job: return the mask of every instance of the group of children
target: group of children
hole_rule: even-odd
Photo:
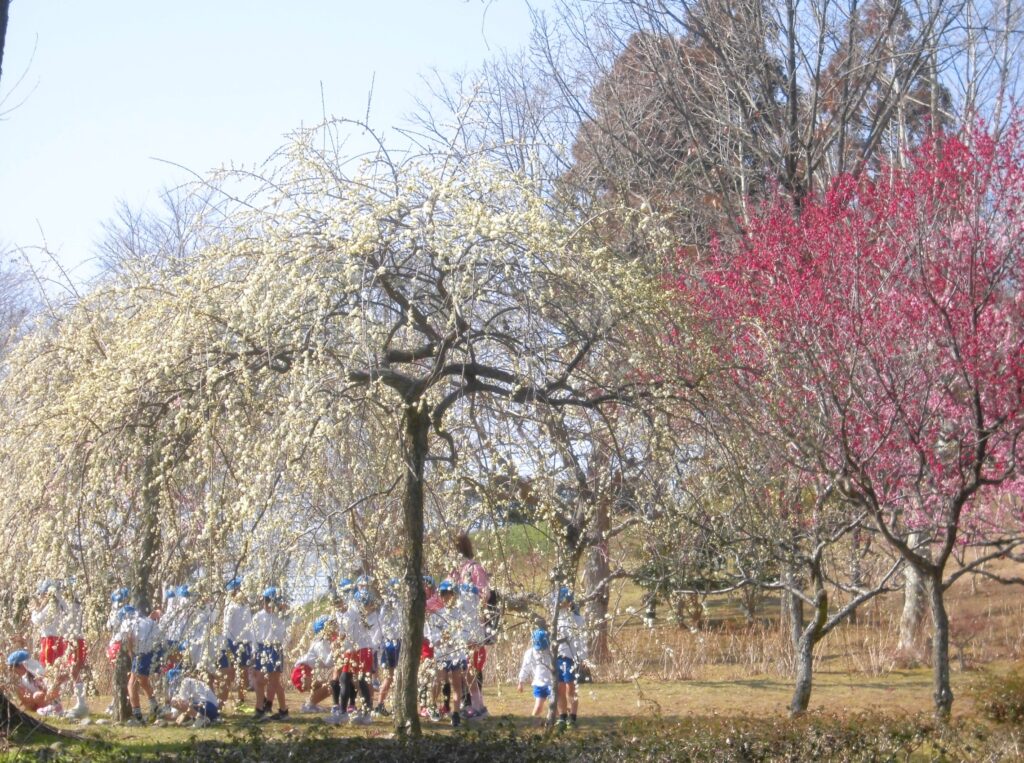
[[[163,607],[144,614],[128,603],[131,591],[122,587],[111,594],[109,659],[114,662],[122,649],[130,660],[128,693],[134,725],[143,724],[142,696],[149,701],[149,721],[163,722],[172,717],[200,728],[217,720],[233,692],[243,704],[248,689],[254,690],[254,718],[269,722],[289,717],[283,674],[292,620],[283,590],[272,586],[262,591],[254,611],[243,594],[241,578],[233,578],[224,585],[226,601],[219,614],[212,604],[193,604],[187,585],[165,591]],[[374,715],[389,716],[386,705],[401,651],[404,620],[397,579],[376,588],[367,576],[339,581],[330,612],[314,618],[300,642],[301,655],[293,664],[289,680],[305,696],[302,712],[324,712],[328,723],[370,724]],[[445,580],[438,585],[427,574],[422,578],[427,598],[427,615],[421,652],[420,695],[421,715],[439,722],[447,715],[452,725],[489,715],[481,693],[488,645],[494,643],[497,627],[495,593],[479,588],[468,574],[461,583]],[[8,656],[23,706],[44,715],[88,716],[83,677],[87,659],[79,605],[66,601],[58,584],[43,585],[31,620],[40,632],[40,656],[35,660],[25,648]],[[558,596],[557,658],[553,663],[548,632],[538,627],[523,658],[518,687],[530,681],[535,699],[534,716],[555,691],[562,725],[575,725],[577,667],[586,657],[585,627],[565,587]],[[64,714],[59,697],[69,678],[75,689],[76,705]],[[44,678],[49,668],[59,676],[48,687]]]

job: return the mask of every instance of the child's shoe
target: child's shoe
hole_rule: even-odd
[[[306,702],[300,708],[300,712],[305,713],[317,713],[324,712],[324,708],[318,705]]]
[[[265,721],[271,721],[273,722],[287,720],[289,716],[289,711],[286,709],[281,709],[275,713],[264,718]]]
[[[60,717],[63,713],[63,709],[59,700],[52,703],[41,708],[37,711],[38,715],[45,717]]]
[[[382,702],[381,704],[380,702],[373,712],[375,716],[382,717],[389,717],[392,713],[386,709]]]
[[[348,714],[343,712],[340,706],[334,705],[331,711],[324,720],[327,723],[333,725],[339,725],[348,722]]]
[[[207,717],[203,715],[198,715],[192,725],[192,728],[203,728],[210,725],[211,721]]]
[[[353,725],[368,725],[372,724],[372,719],[368,713],[364,712],[359,712],[354,714],[350,718],[350,723]]]
[[[429,720],[436,723],[441,721],[441,715],[439,711],[435,708],[430,708],[428,711],[428,716]]]

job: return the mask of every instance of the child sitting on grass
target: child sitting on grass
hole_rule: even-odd
[[[532,713],[533,718],[541,716],[546,701],[550,698],[554,681],[552,671],[552,659],[548,632],[541,627],[533,632],[531,646],[525,650],[519,675],[517,690],[522,693],[525,680],[530,680],[533,688],[533,694],[535,701]]]
[[[177,717],[177,725],[183,725],[190,721],[193,728],[202,728],[217,720],[219,716],[218,698],[207,684],[196,678],[185,676],[180,668],[174,667],[166,673],[168,688],[171,695],[170,703],[172,708],[179,713]]]

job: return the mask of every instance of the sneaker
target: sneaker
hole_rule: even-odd
[[[425,718],[429,718],[429,709],[425,706],[420,706],[419,713],[420,717]]]
[[[195,721],[192,724],[192,728],[203,728],[210,725],[211,721],[205,716],[200,715],[196,717]]]
[[[262,721],[266,713],[263,709],[255,709],[253,713],[253,720],[258,721]]]
[[[565,731],[567,727],[567,721],[563,719],[558,719],[555,725],[555,730],[557,733],[561,733]]]
[[[64,717],[68,719],[82,719],[89,716],[90,712],[87,706],[83,703],[77,703],[73,708],[65,712]]]
[[[451,716],[451,723],[452,727],[459,727],[461,723],[460,712],[454,712]]]
[[[324,722],[334,725],[339,725],[348,722],[348,714],[342,712],[340,706],[334,706],[329,714],[325,717]]]
[[[430,708],[428,711],[428,716],[429,720],[436,723],[441,721],[441,715],[436,708]]]
[[[289,711],[286,709],[282,709],[277,712],[270,715],[264,717],[263,721],[273,721],[273,722],[285,720],[289,717]]]
[[[145,725],[144,720],[140,717],[134,716],[125,722],[125,726],[138,727]]]
[[[353,725],[368,725],[372,724],[372,719],[368,713],[360,712],[350,716],[350,723]]]
[[[570,729],[575,729],[577,726],[577,720],[572,718],[570,718],[567,722],[567,728]]]
[[[44,717],[58,717],[63,715],[63,709],[59,701],[43,707],[38,710],[37,714]]]
[[[476,716],[476,714],[472,707],[464,707],[460,715],[468,721],[473,720]]]
[[[391,712],[385,708],[383,704],[379,704],[375,710],[373,711],[376,716],[385,718],[391,716]]]
[[[325,712],[325,709],[318,705],[309,703],[308,702],[303,704],[300,708],[300,712],[305,713],[316,713]]]
[[[481,719],[485,718],[489,716],[489,710],[485,707],[483,707],[479,710],[475,711],[474,717],[477,719]]]

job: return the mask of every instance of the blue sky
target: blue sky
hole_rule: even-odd
[[[265,158],[291,129],[320,121],[324,105],[329,116],[363,117],[373,82],[371,123],[386,129],[414,108],[414,97],[424,91],[420,76],[434,67],[443,72],[471,70],[500,49],[526,46],[531,29],[526,0],[229,0],[179,0],[165,4],[143,0],[13,0],[0,91],[5,114],[0,122],[0,247],[47,245],[79,278],[87,276],[102,221],[112,216],[118,198],[137,206],[154,202],[161,188],[184,181],[189,174],[158,159],[201,173],[229,162],[252,164]],[[528,0],[534,8],[549,7],[549,0]]]

